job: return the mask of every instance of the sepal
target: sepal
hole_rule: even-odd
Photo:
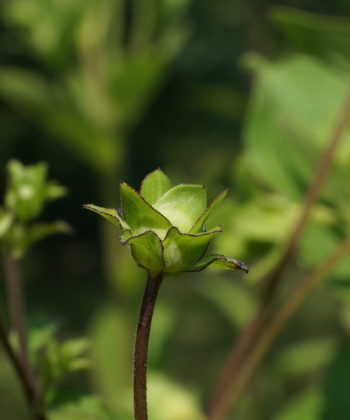
[[[124,244],[129,244],[131,247],[131,252],[133,257],[138,265],[145,269],[152,274],[158,274],[164,270],[163,249],[161,241],[157,235],[152,231],[148,231],[136,236],[132,236],[126,240]]]
[[[161,214],[149,204],[145,200],[138,192],[125,183],[121,183],[121,196],[123,215],[124,219],[135,235],[151,230],[157,233],[161,240],[166,234],[171,225],[170,221],[165,216]]]
[[[148,203],[152,205],[166,193],[171,187],[171,183],[169,179],[160,169],[156,169],[156,170],[147,175],[143,180],[141,186],[140,194]]]
[[[223,231],[220,227],[215,228],[212,230],[198,235],[182,234],[177,227],[172,227],[168,232],[166,237],[163,242],[164,250],[165,269],[167,273],[173,273],[183,271],[187,271],[187,268],[203,257],[213,236]]]
[[[226,196],[228,191],[229,190],[225,190],[219,194],[213,201],[208,208],[204,211],[191,228],[190,233],[195,233],[203,231],[203,227],[206,221],[210,215]]]
[[[112,208],[106,208],[98,206],[91,204],[86,204],[82,207],[88,210],[92,211],[98,214],[119,227],[122,230],[131,230],[129,226],[121,217],[118,213],[116,209]]]
[[[205,256],[200,260],[195,263],[186,270],[191,272],[196,271],[201,271],[205,269],[210,266],[214,268],[226,269],[231,270],[239,269],[244,271],[248,273],[249,269],[247,265],[243,262],[235,259],[229,258],[223,255],[217,254],[211,254]]]

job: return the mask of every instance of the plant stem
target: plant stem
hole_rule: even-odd
[[[252,320],[239,337],[237,343],[231,352],[220,376],[211,398],[209,406],[208,415],[208,420],[217,420],[223,417],[222,410],[217,409],[220,406],[226,405],[223,401],[229,397],[228,392],[230,386],[248,353],[252,348],[266,319],[270,309],[271,303],[275,295],[286,268],[292,257],[299,242],[301,236],[310,218],[311,212],[314,204],[317,200],[330,169],[335,152],[346,130],[349,121],[350,113],[350,89],[346,96],[344,104],[340,111],[338,118],[320,160],[313,179],[311,182],[305,197],[302,209],[298,219],[290,235],[281,257],[277,265],[273,270],[269,277],[258,309]]]
[[[28,355],[26,331],[26,327],[25,306],[22,287],[22,283],[19,262],[9,253],[4,256],[4,264],[5,278],[7,290],[7,301],[9,309],[9,315],[11,328],[14,332],[18,341],[19,353],[22,362],[26,364],[28,360]]]
[[[230,407],[235,402],[242,391],[248,383],[255,370],[271,346],[273,342],[283,329],[286,324],[301,305],[312,292],[319,283],[336,265],[344,257],[350,253],[350,237],[347,237],[323,263],[304,278],[292,292],[288,297],[284,305],[279,310],[268,324],[257,340],[256,344],[248,356],[247,359],[232,385],[230,392]]]
[[[0,341],[7,356],[9,360],[12,364],[20,380],[24,392],[29,404],[32,399],[32,390],[30,385],[27,380],[27,376],[25,375],[25,371],[22,364],[20,360],[15,353],[9,341],[7,331],[4,322],[0,317]]]
[[[45,420],[46,417],[41,408],[41,397],[40,392],[35,375],[32,369],[29,358],[26,331],[26,315],[20,266],[18,260],[10,253],[6,253],[3,258],[4,266],[4,274],[7,291],[7,302],[9,310],[9,315],[11,327],[15,334],[18,341],[18,356],[14,351],[8,339],[8,336],[5,328],[3,322],[0,322],[0,339],[11,363],[12,363],[24,389],[30,408],[33,414],[33,418],[37,420]]]
[[[134,356],[134,408],[135,420],[148,420],[147,407],[147,361],[149,337],[154,308],[162,280],[162,274],[154,277],[149,275],[147,281],[144,293],[137,327],[136,336]]]

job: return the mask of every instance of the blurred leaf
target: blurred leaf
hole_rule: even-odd
[[[46,385],[47,398],[50,398],[50,393],[58,383],[70,373],[80,370],[91,368],[91,359],[89,359],[84,355],[90,347],[90,343],[88,339],[82,338],[68,340],[62,343],[58,342],[53,336],[48,341],[44,349],[43,356],[43,380]]]
[[[161,56],[149,55],[141,55],[135,56],[125,60],[122,67],[115,67],[111,77],[110,88],[111,93],[119,114],[119,118],[124,128],[128,128],[138,122],[144,110],[148,105],[155,94],[162,80],[162,75],[164,71],[164,64]]]
[[[149,407],[150,419],[159,420],[204,420],[204,416],[199,407],[198,401],[190,391],[175,383],[165,376],[160,374],[151,373],[149,376]]]
[[[216,114],[220,116],[239,121],[242,119],[244,108],[245,110],[245,104],[243,96],[238,92],[227,86],[203,85],[194,88],[191,92],[191,98],[194,103],[194,106],[199,109],[207,112],[211,114]]]
[[[148,377],[148,402],[149,418],[153,420],[204,420],[204,415],[201,411],[197,400],[191,391],[188,390],[173,381],[164,375],[151,371],[150,370]],[[127,405],[127,403],[131,398],[131,394],[129,399],[125,395],[123,399],[123,415],[121,419],[133,419],[132,412],[132,405]]]
[[[152,327],[150,335],[150,345],[148,350],[149,354],[148,358],[149,360],[149,366],[156,365],[159,360],[164,356],[164,347],[169,339],[176,329],[176,325],[177,315],[174,309],[167,304],[159,300],[156,307],[154,316],[152,322]]]
[[[8,19],[16,25],[24,27],[27,40],[39,53],[53,61],[56,65],[69,58],[72,47],[72,41],[74,38],[74,27],[81,13],[80,9],[84,3],[80,0],[75,0],[74,2],[55,0],[46,0],[44,5],[39,1],[15,0],[6,4],[5,12]]]
[[[286,350],[282,350],[273,363],[278,372],[289,377],[296,377],[308,374],[323,367],[329,363],[336,349],[336,339],[327,337],[329,338],[310,339],[288,346]]]
[[[68,358],[74,358],[78,356],[82,353],[85,353],[91,346],[91,341],[85,338],[75,338],[77,339],[72,339],[65,341],[62,345],[61,349],[64,356]]]
[[[109,128],[98,127],[89,119],[85,119],[72,104],[72,98],[65,81],[50,85],[49,81],[39,75],[29,71],[10,67],[1,67],[0,72],[0,93],[5,98],[18,110],[38,123],[51,133],[54,137],[76,153],[81,159],[87,162],[95,169],[103,173],[110,170],[115,163],[120,151],[116,134],[110,132]]]
[[[287,403],[277,415],[273,417],[273,420],[320,420],[323,406],[323,398],[320,389],[315,387],[311,387],[311,388],[304,390],[294,397]],[[333,417],[334,419],[338,417]]]
[[[60,185],[56,182],[55,181],[51,181],[47,183],[47,191],[46,193],[48,200],[55,200],[64,196],[68,193],[68,189],[65,187]]]
[[[58,328],[56,324],[51,322],[52,323],[46,323],[42,325],[37,325],[29,329],[29,344],[30,352],[33,353],[43,349],[52,338],[57,331]]]
[[[342,237],[337,231],[337,227],[328,226],[312,223],[307,228],[301,241],[300,252],[299,250],[300,257],[306,267],[311,268],[317,266],[329,256],[337,246],[342,239]],[[350,268],[350,258],[345,258],[338,263],[336,267],[332,271],[332,276],[338,278],[348,279],[348,275]]]
[[[327,369],[324,388],[324,396],[325,400],[324,409],[322,420],[344,419],[350,417],[350,401],[348,392],[350,385],[350,345],[348,341],[340,348],[334,359]]]
[[[131,389],[131,381],[132,353],[134,338],[134,316],[130,320],[127,312],[113,307],[98,310],[94,318],[91,331],[92,349],[92,358],[95,369],[91,372],[98,391],[105,401],[108,406],[114,413],[118,413],[124,404],[128,407],[132,407],[132,399],[131,394],[124,398],[122,396]],[[121,396],[116,399],[116,395]]]
[[[216,306],[236,327],[242,328],[247,324],[255,312],[257,305],[256,300],[250,292],[241,285],[235,282],[228,281],[221,279],[216,279],[211,277],[210,279],[201,281],[198,285],[197,289],[197,293],[204,296],[210,302]]]
[[[11,226],[13,219],[14,218],[12,213],[2,208],[0,208],[0,238],[4,236],[8,231]]]
[[[49,412],[49,419],[52,420],[113,420],[113,418],[108,412],[100,400],[97,396],[85,396],[75,403],[72,403],[57,407]]]
[[[270,19],[281,31],[288,39],[291,44],[301,52],[311,55],[315,55],[340,64],[345,64],[340,60],[345,60],[350,61],[350,21],[343,16],[339,17],[320,15],[288,7],[279,6],[272,8],[270,15]]]
[[[327,141],[340,110],[343,105],[345,96],[348,90],[348,76],[323,63],[316,59],[301,55],[296,55],[274,62],[269,62],[263,59],[250,56],[249,63],[255,71],[255,85],[245,127],[246,155],[246,162],[256,179],[273,189],[294,198],[301,197],[312,177],[317,158]],[[345,160],[349,161],[349,132],[336,151],[335,162],[341,164]]]
[[[69,234],[72,232],[72,228],[66,223],[62,221],[57,221],[50,223],[34,223],[24,230],[23,229],[22,237],[17,237],[15,245],[15,254],[18,256],[23,256],[30,247],[36,243],[49,236],[57,234]]]

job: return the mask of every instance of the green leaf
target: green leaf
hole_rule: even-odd
[[[172,227],[169,231],[164,241],[163,242],[164,250],[165,272],[172,273],[172,272],[187,271],[187,268],[203,257],[208,247],[210,241],[214,235],[222,231],[219,226],[211,231],[197,235],[181,234],[177,227]]]
[[[215,283],[218,283],[217,287],[213,287],[213,276],[211,275],[202,280],[196,284],[196,288],[197,292],[208,300],[220,312],[229,320],[230,320],[235,328],[242,329],[249,322],[256,311],[257,305],[257,299],[246,286],[238,282],[229,282],[223,277],[219,277],[215,279]]]
[[[298,420],[296,419],[319,420],[325,418],[320,414],[323,413],[324,398],[322,394],[322,390],[316,386],[312,386],[309,388],[305,389],[300,392],[289,401],[285,403],[281,411],[277,415],[273,417],[273,420]],[[333,418],[334,419],[338,418],[335,415]]]
[[[141,186],[141,195],[149,204],[153,204],[160,198],[171,188],[171,184],[169,179],[159,168],[146,176],[143,180]]]
[[[244,132],[245,150],[245,162],[252,176],[258,183],[290,197],[294,200],[302,198],[317,165],[317,159],[324,147],[328,137],[325,133],[332,132],[334,124],[343,106],[348,86],[348,79],[345,72],[340,71],[320,60],[306,55],[292,55],[287,58],[271,62],[256,56],[250,61],[256,73],[256,77]],[[344,139],[336,150],[334,158],[334,167],[346,165],[349,146],[349,132],[344,133]],[[333,193],[334,188],[331,189],[328,181],[322,191],[323,195]]]
[[[126,242],[131,245],[131,251],[134,258],[138,265],[150,272],[154,274],[157,274],[163,271],[164,266],[163,253],[163,249],[162,244],[157,234],[152,231],[148,231],[138,236],[134,236],[129,238]]]
[[[134,235],[137,235],[149,230],[154,231],[161,239],[165,236],[168,229],[171,225],[168,219],[157,211],[150,205],[133,189],[125,183],[121,183],[121,199],[124,219],[132,229]]]
[[[333,359],[327,368],[324,380],[324,395],[322,419],[325,420],[342,419],[346,419],[350,418],[350,405],[349,392],[348,392],[350,385],[350,343],[348,339],[340,345],[337,353],[333,357]]]
[[[206,209],[206,190],[204,186],[200,185],[186,185],[182,184],[172,188],[166,193],[154,204],[154,208],[168,218],[172,224],[180,229],[180,231],[184,233],[189,232],[195,222]]]
[[[47,183],[46,191],[46,195],[48,200],[55,200],[64,196],[68,193],[68,189],[65,187],[60,185],[56,182],[55,181],[51,181]]]
[[[195,223],[192,228],[191,227],[190,233],[196,233],[200,231],[203,231],[203,226],[207,219],[213,211],[222,201],[226,196],[228,191],[229,190],[225,190],[217,196],[213,201],[211,204],[204,212]]]
[[[127,223],[120,217],[116,209],[112,208],[106,208],[98,206],[91,204],[86,204],[82,207],[88,210],[90,210],[100,215],[112,223],[116,225],[122,230],[131,230],[131,229]]]
[[[3,209],[0,209],[0,238],[4,236],[12,225],[13,218],[13,214]]]
[[[61,349],[64,356],[69,358],[73,358],[80,355],[88,350],[91,346],[91,342],[89,339],[83,338],[76,338],[74,339],[70,339],[63,343]]]
[[[290,7],[280,6],[272,7],[269,18],[272,24],[277,27],[288,40],[290,45],[297,49],[300,52],[310,55],[318,56],[328,60],[335,64],[337,63],[334,57],[350,60],[350,31],[349,20],[345,16],[337,17],[316,14]],[[343,60],[339,60],[339,64],[345,64]]]
[[[77,401],[59,406],[49,411],[49,420],[110,420],[113,418],[107,411],[98,397],[94,396],[86,396]]]
[[[337,348],[337,340],[333,337],[323,337],[321,338],[309,338],[303,341],[288,345],[286,349],[280,349],[277,356],[274,359],[273,363],[276,370],[285,377],[290,378],[296,378],[301,376],[305,376],[322,368],[328,365],[332,359]]]
[[[215,254],[209,254],[211,255],[204,256],[201,260],[189,267],[186,271],[201,271],[210,266],[214,268],[218,268],[231,270],[238,269],[242,270],[248,273],[249,270],[247,265],[243,262],[235,259],[229,258],[223,255]]]

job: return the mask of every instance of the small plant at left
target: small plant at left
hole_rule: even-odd
[[[61,221],[56,221],[49,223],[43,223],[38,220],[46,204],[59,198],[66,194],[66,188],[53,181],[48,181],[47,166],[44,162],[24,167],[18,160],[11,160],[7,165],[7,182],[3,203],[0,207],[0,245],[2,258],[4,278],[6,286],[6,309],[2,308],[0,318],[0,341],[4,351],[15,372],[22,386],[33,420],[47,420],[48,416],[45,409],[45,400],[52,381],[52,369],[48,368],[48,362],[52,357],[53,347],[62,367],[65,361],[68,371],[70,365],[77,366],[75,358],[79,356],[76,348],[83,349],[82,342],[77,342],[73,354],[66,355],[66,350],[72,348],[72,344],[55,347],[53,333],[54,328],[43,329],[29,332],[25,306],[25,298],[23,290],[22,265],[23,259],[33,245],[48,236],[60,233],[66,233],[70,231],[69,225]],[[39,364],[46,367],[44,372],[38,368]],[[38,349],[40,353],[40,364],[38,360]],[[58,374],[63,374],[62,368]],[[7,316],[3,318],[5,310]]]

